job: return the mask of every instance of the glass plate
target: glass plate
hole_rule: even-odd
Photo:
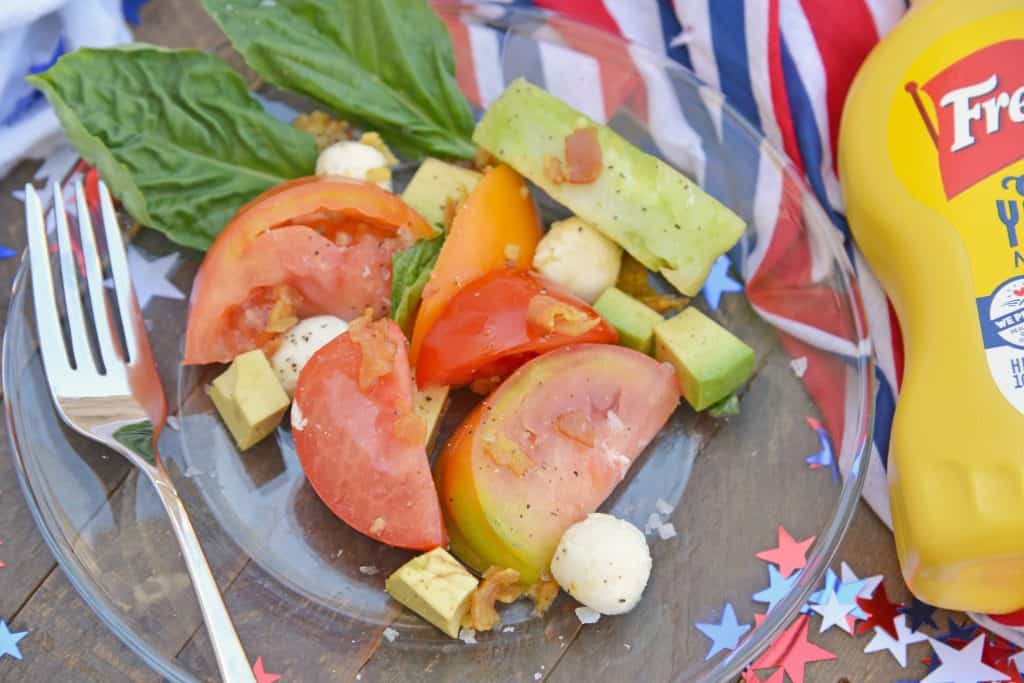
[[[826,307],[840,333],[836,351],[817,350],[819,362],[835,362],[845,372],[846,382],[817,388],[844,410],[844,431],[832,446],[850,476],[838,483],[826,472],[809,470],[803,459],[821,448],[804,416],[821,416],[793,367],[780,333],[738,294],[726,295],[715,312],[699,297],[698,305],[756,348],[759,369],[743,395],[741,416],[719,420],[695,414],[683,404],[602,508],[644,527],[659,499],[671,506],[677,537],[663,540],[651,534],[654,574],[637,610],[582,627],[564,594],[544,618],[532,617],[525,602],[504,608],[502,629],[478,636],[476,644],[452,641],[390,600],[382,588],[385,576],[411,556],[358,535],[332,516],[305,481],[286,427],[249,453],[238,453],[203,389],[219,368],[180,368],[187,291],[201,255],[178,250],[153,230],[138,233],[130,248],[143,302],[155,354],[175,417],[160,446],[189,510],[248,653],[288,681],[364,680],[572,680],[718,681],[734,675],[758,654],[815,590],[852,517],[868,458],[859,457],[870,440],[872,368],[853,270],[831,223],[784,157],[688,71],[656,54],[565,19],[506,5],[441,5],[442,18],[467,34],[480,60],[472,69],[470,52],[458,49],[460,83],[471,99],[492,97],[518,75],[540,83],[695,178],[749,222],[749,229],[731,256],[742,276],[758,261],[759,292],[785,297],[793,306]],[[14,285],[3,349],[3,381],[8,423],[23,491],[44,535],[71,582],[107,624],[160,674],[175,681],[216,681],[216,666],[173,534],[152,491],[119,457],[65,429],[53,412],[37,351],[24,267]],[[805,569],[762,624],[752,630],[737,650],[704,660],[710,644],[692,623],[719,620],[725,602],[733,603],[743,623],[765,608],[750,597],[767,584],[766,567],[753,554],[774,545],[779,524],[800,538],[816,535]],[[811,282],[792,285],[790,259],[764,259],[766,227],[758,222],[751,179],[760,164],[760,177],[788,193],[775,221],[791,249],[812,255]],[[444,420],[449,433],[471,402],[462,395]],[[565,211],[537,192],[546,220],[562,217]],[[706,111],[714,112],[704,127],[690,125]],[[382,635],[389,625],[399,633],[393,642]]]

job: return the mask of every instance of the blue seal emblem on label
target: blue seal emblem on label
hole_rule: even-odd
[[[1010,280],[1001,285],[990,297],[987,314],[990,332],[995,332],[1001,340],[1019,348],[1024,348],[1024,277],[1019,277]]]

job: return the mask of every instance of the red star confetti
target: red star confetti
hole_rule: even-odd
[[[253,666],[253,672],[256,679],[256,683],[274,683],[282,678],[279,674],[266,673],[262,660],[262,655],[256,659],[256,660]]]
[[[782,667],[778,673],[784,672],[793,683],[804,683],[804,669],[808,663],[831,660],[837,658],[834,654],[812,643],[807,640],[809,619],[806,615],[800,615],[769,647],[751,666],[754,670],[777,667]],[[755,618],[759,626],[764,618]]]
[[[798,542],[780,525],[778,529],[778,547],[756,553],[757,558],[778,565],[782,579],[789,578],[795,571],[806,566],[806,553],[816,538],[813,536]]]
[[[865,633],[875,626],[882,629],[894,639],[900,639],[894,622],[899,613],[899,606],[889,601],[884,583],[880,583],[870,598],[857,597],[857,603],[869,617],[857,626],[857,634]]]
[[[784,677],[785,673],[783,669],[778,669],[766,679],[761,679],[752,669],[748,668],[742,672],[742,677],[743,683],[784,683]]]
[[[1011,675],[1010,668],[1013,663],[1011,660],[1019,651],[1012,643],[996,635],[989,634],[983,649],[982,661],[986,664],[1008,675]]]

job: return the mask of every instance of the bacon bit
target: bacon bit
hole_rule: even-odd
[[[393,370],[397,349],[396,344],[388,338],[386,319],[373,321],[372,309],[367,309],[363,316],[351,322],[348,331],[351,339],[360,347],[362,354],[359,370],[358,385],[361,391],[365,392],[371,388],[378,378],[385,376]]]
[[[493,392],[501,384],[502,378],[498,376],[493,376],[486,378],[479,378],[473,381],[470,385],[471,391],[481,396],[486,396]]]
[[[478,631],[489,631],[502,622],[495,608],[495,602],[500,601],[507,604],[514,602],[522,595],[522,588],[518,586],[520,575],[515,569],[491,566],[483,575],[483,580],[473,593],[470,600],[470,609],[467,614],[468,624],[463,624]]]
[[[533,464],[529,457],[524,454],[517,444],[502,432],[498,432],[496,436],[491,439],[485,438],[484,451],[496,465],[507,468],[520,477],[524,476],[529,470]]]
[[[565,156],[568,168],[568,182],[575,184],[590,184],[597,180],[603,169],[602,152],[596,128],[588,127],[575,130],[565,138]]]
[[[381,517],[376,517],[373,521],[370,527],[370,533],[374,535],[379,537],[383,532],[386,526],[386,520]]]
[[[423,444],[426,440],[426,423],[423,418],[410,407],[407,412],[403,412],[395,421],[393,427],[393,431],[396,438],[406,443],[413,444]]]
[[[544,174],[553,184],[558,185],[565,183],[568,179],[565,170],[564,166],[561,160],[552,156],[547,156],[544,160]]]
[[[558,415],[555,420],[555,428],[564,436],[588,447],[594,447],[595,437],[593,425],[590,416],[579,410],[569,412]]]
[[[536,294],[529,302],[527,312],[527,323],[542,330],[544,334],[555,333],[571,336],[580,336],[600,324],[601,319],[547,294]]]
[[[347,121],[335,119],[323,111],[315,111],[299,115],[292,124],[295,128],[310,133],[315,139],[318,151],[322,151],[327,147],[342,140],[352,139],[352,127]]]
[[[680,296],[659,293],[650,283],[647,269],[638,261],[628,254],[624,254],[617,284],[618,288],[661,314],[682,310],[689,303],[689,299]]]
[[[543,575],[539,581],[532,585],[527,589],[526,594],[534,603],[534,614],[537,616],[543,616],[550,607],[557,596],[560,588],[551,576]]]

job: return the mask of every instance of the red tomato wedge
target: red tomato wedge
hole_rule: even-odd
[[[296,388],[292,413],[292,431],[298,456],[311,486],[334,514],[360,533],[391,546],[425,551],[447,543],[446,534],[424,444],[424,424],[413,408],[413,387],[403,333],[393,321],[382,319],[371,323],[366,317],[355,320],[347,331],[319,350],[303,368]]]
[[[279,331],[274,323],[328,312],[348,320],[370,307],[379,315],[386,313],[390,295],[391,256],[419,237],[433,237],[433,231],[422,217],[398,197],[370,183],[334,177],[301,178],[272,188],[241,208],[217,238],[203,260],[193,284],[185,345],[184,364],[230,362],[235,356],[268,343]]]
[[[535,205],[521,176],[508,166],[500,165],[488,170],[457,210],[447,237],[424,291],[413,329],[411,352],[412,362],[416,364],[424,338],[456,292],[477,278],[491,271],[511,265],[526,269],[530,267],[536,246],[541,236],[541,225]]]
[[[417,381],[420,386],[469,384],[475,380],[506,376],[528,360],[558,347],[578,343],[615,343],[618,334],[595,310],[569,292],[531,272],[515,269],[501,269],[476,279],[456,293],[424,338],[416,368]]]
[[[464,561],[481,571],[494,564],[519,570],[523,584],[533,583],[548,569],[552,555],[565,529],[599,507],[623,478],[633,462],[664,425],[679,403],[680,390],[675,370],[639,352],[612,345],[585,344],[561,348],[524,364],[476,409],[458,429],[435,463],[435,473],[453,551]]]

